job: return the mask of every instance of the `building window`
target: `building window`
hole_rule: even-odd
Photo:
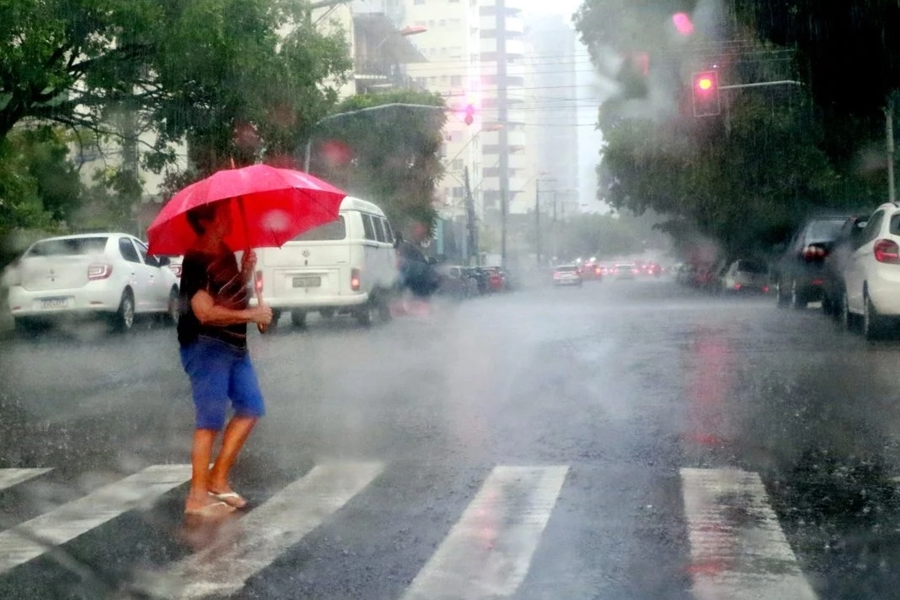
[[[425,4],[425,0],[414,0],[414,5],[423,5]]]
[[[452,188],[452,197],[455,198],[460,198],[464,197],[464,188],[462,187],[456,187]]]
[[[458,158],[454,159],[451,163],[451,168],[453,171],[457,171],[462,170],[463,166],[463,160]]]
[[[462,85],[462,76],[456,75],[452,76],[451,75],[450,82],[451,86],[457,87],[461,87]]]

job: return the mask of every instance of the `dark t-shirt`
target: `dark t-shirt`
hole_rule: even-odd
[[[194,342],[201,335],[219,340],[238,348],[246,348],[247,323],[234,324],[226,326],[202,326],[191,308],[191,300],[198,291],[203,290],[211,295],[216,305],[235,310],[242,310],[248,307],[249,296],[246,283],[241,276],[235,255],[224,246],[219,254],[210,254],[193,250],[189,251],[183,258],[180,291],[180,316],[178,324],[178,338],[181,346],[186,346]]]

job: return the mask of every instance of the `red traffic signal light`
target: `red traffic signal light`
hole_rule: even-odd
[[[718,75],[717,71],[705,71],[692,74],[692,93],[694,116],[698,117],[719,115],[721,111],[719,94]]]
[[[475,111],[475,107],[471,104],[466,105],[464,121],[467,125],[471,125],[474,121]]]

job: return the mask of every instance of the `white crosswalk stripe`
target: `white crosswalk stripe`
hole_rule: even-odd
[[[0,533],[0,574],[41,555],[51,548],[64,543],[128,511],[139,507],[189,480],[190,476],[190,465],[157,465],[103,487],[79,499],[66,504],[13,528]]]
[[[445,599],[472,600],[512,596],[525,578],[534,552],[556,502],[568,471],[566,466],[536,467],[497,466],[439,548],[412,583],[403,600],[434,600]]]
[[[815,600],[817,596],[807,581],[768,501],[767,494],[758,474],[734,469],[681,469],[682,490],[690,540],[694,597],[700,600],[713,600],[724,598],[731,600]]]
[[[14,486],[28,480],[52,471],[52,468],[5,468],[0,470],[0,491]]]
[[[213,545],[179,563],[173,570],[174,579],[187,585],[172,598],[184,599],[202,597],[213,594],[229,594],[241,589],[249,578],[271,563],[283,552],[321,524],[373,481],[384,470],[381,463],[336,463],[316,466],[304,477],[286,487],[250,513],[236,522],[239,532],[224,537],[224,541]]]
[[[569,466],[501,466],[495,466],[448,534],[402,595],[402,600],[475,600],[515,596],[525,579],[568,476]],[[758,474],[734,469],[684,469],[679,470],[691,556],[692,593],[697,600],[731,599],[818,600],[780,526]],[[313,531],[322,526],[381,475],[386,467],[381,462],[336,462],[317,465],[309,472],[275,493],[263,504],[229,518],[221,535],[211,545],[164,569],[154,581],[158,597],[185,599],[229,595],[242,589],[250,578],[261,572]],[[190,479],[190,465],[155,465],[0,533],[0,575],[133,509],[144,507]],[[53,469],[0,469],[0,491],[47,473]]]

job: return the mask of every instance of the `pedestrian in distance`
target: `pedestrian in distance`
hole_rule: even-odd
[[[230,487],[229,472],[257,421],[265,412],[264,402],[247,347],[247,323],[269,326],[273,315],[271,308],[262,304],[250,308],[248,284],[254,272],[257,256],[251,251],[245,251],[239,268],[234,251],[223,242],[232,228],[229,200],[194,207],[185,216],[198,238],[183,258],[180,292],[180,316],[177,329],[182,365],[190,380],[196,415],[192,449],[192,479],[185,507],[185,514],[207,517],[222,516],[247,505],[247,501]],[[221,448],[211,467],[213,443],[224,428]],[[234,414],[226,423],[230,400]]]

